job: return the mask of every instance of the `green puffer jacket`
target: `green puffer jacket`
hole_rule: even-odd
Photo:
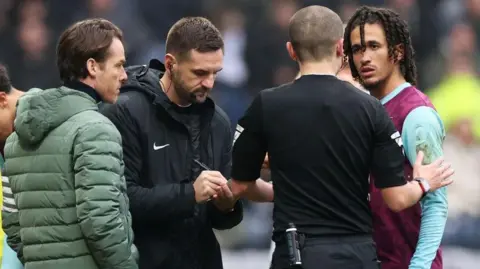
[[[112,123],[97,111],[97,104],[88,94],[64,87],[41,91],[37,89],[22,96],[17,106],[17,116],[15,122],[15,131],[7,140],[5,148],[5,172],[8,176],[18,213],[9,213],[3,225],[8,236],[9,244],[23,255],[22,259],[27,269],[136,269],[135,252],[125,180],[123,176],[123,157],[120,134]]]

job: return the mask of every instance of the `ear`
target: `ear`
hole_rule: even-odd
[[[294,50],[292,43],[288,41],[287,43],[286,41],[286,48],[290,57],[293,61],[298,61],[298,58]]]
[[[394,62],[399,62],[403,60],[405,55],[405,50],[403,44],[399,44],[395,46],[394,51],[394,58],[395,56]]]
[[[164,62],[166,71],[167,69],[170,72],[172,72],[173,66],[177,63],[176,59],[172,54],[168,53],[165,55]]]
[[[86,65],[89,75],[93,77],[97,77],[96,76],[99,70],[99,68],[96,61],[92,58],[89,58],[86,63]]]
[[[5,109],[8,105],[7,94],[4,92],[0,92],[0,109]]]
[[[344,40],[342,37],[338,42],[337,40],[336,49],[336,56],[338,57],[342,57],[342,59],[344,55],[343,48],[343,44]]]

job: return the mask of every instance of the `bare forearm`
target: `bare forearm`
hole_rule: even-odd
[[[420,200],[423,194],[422,190],[419,185],[417,181],[412,181],[401,186],[385,189],[382,191],[383,197],[389,208],[396,212],[401,211],[414,205]]]
[[[274,197],[273,186],[272,184],[265,181],[261,179],[256,179],[255,184],[249,187],[243,196],[244,197],[251,201],[258,202],[272,202]]]
[[[268,183],[261,179],[257,179],[256,181],[248,182],[242,182],[231,179],[229,183],[230,188],[235,197],[241,197],[246,198],[251,201],[258,202],[272,202],[274,197],[273,188],[272,184]]]

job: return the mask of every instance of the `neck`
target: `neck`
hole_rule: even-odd
[[[26,93],[15,88],[13,88],[9,94],[9,105],[15,114],[16,114],[16,110],[18,99]],[[13,122],[12,123],[13,125]]]
[[[96,89],[96,87],[94,86],[96,86],[94,81],[91,79],[87,77],[88,78],[83,79],[79,79],[78,81],[89,86],[90,87],[94,89]]]
[[[160,87],[169,99],[172,102],[179,106],[184,107],[191,105],[191,103],[190,102],[186,102],[179,97],[176,90],[172,80],[170,79],[171,75],[168,71],[164,73],[164,74],[160,80]]]
[[[401,74],[400,72],[394,72],[387,80],[374,87],[368,89],[370,92],[370,94],[380,100],[389,94],[397,88],[397,87],[406,82],[405,78]]]
[[[336,76],[340,68],[340,64],[337,64],[335,60],[324,60],[326,61],[316,62],[311,62],[299,63],[299,67],[301,75],[316,75],[314,74],[321,75],[331,75]]]
[[[16,107],[16,104],[19,98],[25,94],[26,93],[15,88],[13,88],[10,93],[11,101],[14,107]]]

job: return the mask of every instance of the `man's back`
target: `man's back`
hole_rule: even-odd
[[[9,235],[19,235],[14,231],[10,233],[7,229],[20,231],[23,237],[8,236],[9,244],[22,244],[21,250],[27,268],[82,268],[91,269],[104,268],[104,264],[119,265],[115,268],[136,268],[130,252],[133,236],[131,232],[125,181],[121,179],[122,172],[121,137],[111,122],[96,111],[95,100],[82,92],[63,87],[31,93],[20,99],[15,123],[16,131],[8,138],[5,148],[5,167],[18,210],[18,217],[13,211],[4,224],[4,228]],[[122,214],[117,214],[116,206]],[[125,238],[119,237],[119,231]],[[117,261],[111,262],[112,256]]]
[[[294,82],[272,90],[261,92],[264,137],[268,142],[268,148],[275,194],[274,225],[276,231],[284,231],[288,222],[294,222],[301,232],[320,235],[347,235],[371,233],[371,216],[368,200],[368,177],[373,151],[374,136],[376,121],[376,111],[380,104],[372,97],[359,91],[348,83],[339,80],[333,76],[323,75],[306,75]]]

